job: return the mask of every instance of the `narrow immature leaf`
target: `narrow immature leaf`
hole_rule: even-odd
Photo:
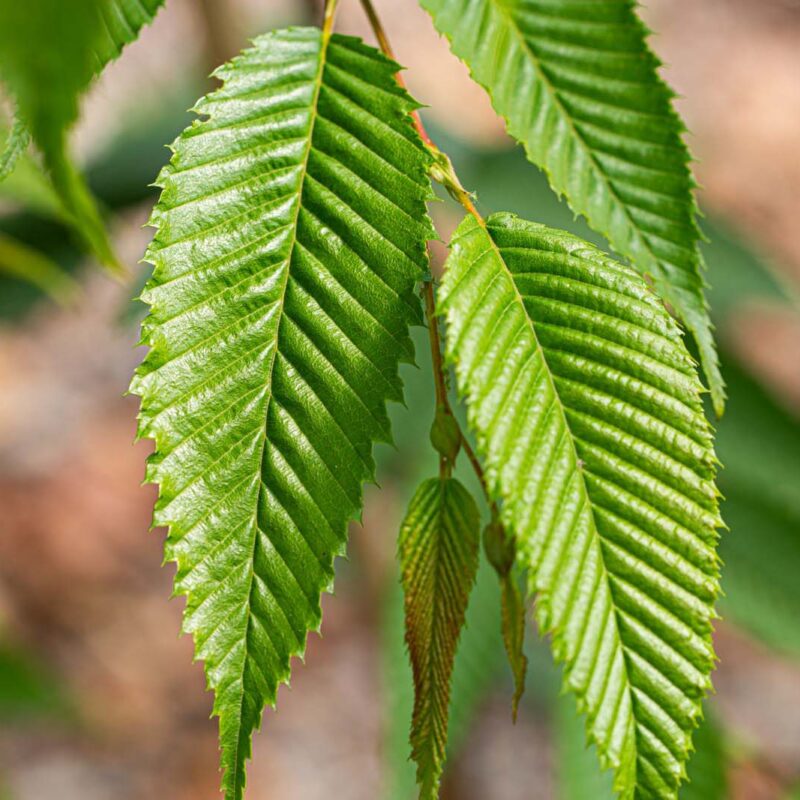
[[[475,80],[489,92],[496,111],[505,118],[510,134],[523,144],[529,159],[546,172],[553,188],[642,273],[652,276],[660,297],[669,302],[695,336],[717,413],[722,413],[725,394],[705,299],[696,212],[688,152],[682,140],[683,125],[671,106],[672,93],[657,73],[659,63],[646,44],[646,30],[636,14],[634,0],[446,0],[421,0],[439,31],[447,37],[455,54],[467,63]]]
[[[434,478],[423,482],[412,499],[399,535],[399,552],[405,603],[406,640],[413,671],[415,694],[411,733],[412,757],[416,763],[421,800],[435,800],[445,760],[451,678],[458,641],[464,622],[469,596],[477,572],[480,531],[480,518],[478,508],[469,492],[455,479]]]
[[[489,489],[501,505],[502,520],[516,536],[518,559],[528,571],[540,629],[551,634],[555,656],[565,664],[565,683],[577,696],[604,765],[615,768],[615,785],[623,798],[675,798],[714,661],[711,632],[719,569],[715,550],[719,521],[710,432],[699,400],[700,385],[675,323],[637,275],[578,238],[500,213],[482,224],[467,216],[454,235],[440,295],[448,322],[447,347],[486,468]]]
[[[520,702],[525,690],[528,661],[524,651],[524,642],[526,623],[526,613],[524,601],[515,577],[512,572],[501,578],[501,629],[505,648],[514,681],[514,693],[512,699],[512,719],[516,723]]]
[[[166,557],[177,562],[176,593],[187,597],[184,630],[194,635],[197,657],[203,660],[220,725],[224,792],[228,800],[241,799],[253,731],[259,726],[264,704],[274,704],[278,686],[289,679],[291,657],[303,653],[308,631],[320,628],[320,593],[332,588],[334,557],[344,553],[348,521],[361,511],[362,483],[373,478],[372,443],[391,439],[385,401],[403,399],[397,362],[414,360],[408,326],[421,322],[421,306],[413,287],[427,268],[426,239],[433,235],[426,213],[428,156],[408,115],[417,106],[393,80],[398,66],[353,38],[296,28],[261,36],[251,48],[218,71],[225,85],[198,103],[196,110],[208,118],[189,127],[173,145],[174,156],[158,180],[164,191],[151,219],[157,230],[148,257],[155,270],[141,298],[152,307],[143,327],[143,342],[151,347],[131,386],[142,398],[139,435],[156,439],[146,478],[161,485],[153,523],[168,526]]]

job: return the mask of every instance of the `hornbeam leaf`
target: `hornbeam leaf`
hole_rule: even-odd
[[[448,37],[454,53],[466,62],[475,80],[489,92],[496,111],[505,118],[509,133],[523,144],[529,159],[545,171],[555,192],[565,195],[572,208],[579,213],[640,271],[651,276],[661,297],[671,305],[695,337],[718,415],[722,412],[725,394],[704,294],[698,227],[688,151],[682,140],[683,125],[671,105],[672,93],[657,73],[659,62],[646,45],[646,30],[636,14],[633,0],[420,0],[431,14],[438,31]]]
[[[267,34],[217,73],[225,85],[195,106],[208,119],[196,122],[175,141],[173,158],[158,180],[164,191],[151,219],[157,231],[147,256],[155,270],[141,298],[152,307],[143,327],[143,342],[151,347],[131,386],[142,397],[139,434],[156,440],[146,478],[161,485],[153,523],[168,526],[166,557],[177,562],[176,593],[187,596],[183,630],[194,635],[197,657],[203,660],[220,725],[224,792],[228,800],[241,798],[252,733],[259,725],[265,703],[274,704],[279,684],[289,679],[291,657],[304,653],[307,633],[321,625],[320,594],[332,588],[334,557],[344,553],[348,521],[361,510],[362,484],[373,477],[372,443],[391,439],[385,401],[403,399],[397,362],[414,360],[408,325],[421,323],[421,307],[413,285],[427,270],[426,240],[433,235],[426,211],[429,158],[408,116],[417,106],[393,79],[398,65],[354,39],[303,27]]]
[[[469,596],[477,571],[480,534],[480,514],[473,498],[460,482],[452,478],[435,478],[423,481],[412,499],[399,534],[399,553],[405,602],[406,641],[412,666],[415,694],[411,733],[412,757],[417,765],[417,781],[420,786],[420,800],[435,800],[444,765],[447,738],[450,685],[458,641],[464,622]]]
[[[675,323],[637,275],[574,236],[499,213],[483,224],[468,216],[455,233],[440,293],[448,324],[447,347],[486,468],[489,490],[501,505],[501,519],[516,536],[518,560],[527,568],[540,629],[550,634],[555,655],[565,666],[565,683],[577,696],[604,765],[615,769],[615,785],[623,798],[675,798],[714,661],[711,633],[719,570],[715,547],[719,522],[710,431],[701,407],[698,378]]]

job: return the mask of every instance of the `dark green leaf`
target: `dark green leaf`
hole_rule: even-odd
[[[385,403],[403,398],[397,361],[414,359],[408,327],[421,321],[421,307],[413,286],[427,271],[426,239],[433,234],[426,214],[428,157],[408,115],[417,105],[394,82],[397,66],[357,40],[306,28],[272,32],[219,71],[224,87],[200,101],[195,109],[209,118],[191,125],[174,144],[174,157],[158,180],[164,191],[151,219],[157,230],[148,257],[155,269],[142,297],[151,307],[142,338],[151,348],[131,386],[142,399],[139,434],[157,441],[146,478],[161,485],[153,522],[169,527],[165,556],[177,562],[176,593],[188,596],[183,628],[194,635],[197,657],[203,660],[220,722],[224,791],[229,800],[243,796],[245,762],[265,704],[274,704],[278,685],[289,678],[291,657],[303,653],[308,631],[320,628],[320,593],[332,587],[334,557],[344,553],[348,521],[360,512],[362,483],[373,478],[372,443],[391,439]]]

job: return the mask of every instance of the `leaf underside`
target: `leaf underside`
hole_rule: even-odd
[[[413,497],[399,534],[399,553],[405,602],[405,629],[415,688],[415,698],[411,731],[412,757],[417,765],[417,780],[420,787],[420,800],[436,800],[446,752],[450,685],[458,641],[464,622],[469,596],[477,573],[480,517],[474,499],[458,480],[433,478],[422,483]]]
[[[447,348],[485,464],[489,489],[501,504],[503,521],[517,536],[518,559],[528,571],[540,630],[551,635],[556,658],[565,663],[565,681],[587,714],[589,738],[597,743],[603,765],[615,768],[615,786],[624,798],[675,798],[714,660],[711,639],[714,600],[718,589],[717,535],[718,517],[711,438],[699,398],[699,383],[675,323],[637,275],[578,238],[502,214],[490,217],[485,227],[467,216],[454,236],[440,295],[448,323]]]
[[[496,111],[505,118],[509,133],[523,144],[529,159],[545,171],[553,188],[641,272],[652,277],[659,295],[671,305],[695,337],[718,415],[723,411],[725,394],[704,294],[704,285],[689,153],[682,140],[683,125],[672,107],[672,93],[656,72],[660,63],[646,45],[647,30],[636,15],[634,0],[421,0],[440,33],[448,37],[454,53],[466,62],[474,79],[488,91]]]
[[[303,654],[308,631],[320,628],[320,593],[332,588],[334,556],[344,554],[348,522],[361,510],[362,483],[373,478],[372,442],[391,440],[385,401],[403,399],[397,362],[414,360],[408,326],[422,321],[414,286],[427,267],[426,240],[433,234],[426,213],[428,158],[408,115],[417,106],[394,82],[397,65],[355,39],[304,28],[270,33],[218,72],[224,87],[199,102],[195,110],[209,118],[191,125],[174,144],[174,156],[157,181],[164,191],[151,219],[157,231],[147,257],[156,269],[141,298],[152,307],[143,327],[143,342],[151,348],[132,383],[132,391],[142,397],[139,434],[156,440],[146,478],[161,485],[153,524],[168,526],[165,557],[177,562],[176,593],[187,597],[183,629],[194,635],[197,659],[202,659],[220,723],[224,793],[231,800],[241,798],[252,732],[259,726],[264,704],[274,704],[278,686],[289,679],[291,656]]]

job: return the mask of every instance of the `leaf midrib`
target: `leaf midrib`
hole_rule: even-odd
[[[310,107],[310,122],[305,153],[301,165],[301,176],[297,193],[298,199],[292,224],[292,240],[287,254],[285,275],[278,302],[278,320],[275,339],[265,381],[269,394],[265,404],[265,419],[262,428],[258,462],[260,478],[253,518],[253,538],[250,554],[250,572],[247,591],[247,622],[244,639],[245,644],[241,675],[241,691],[239,708],[236,745],[233,754],[232,766],[234,773],[233,777],[232,792],[234,798],[238,797],[239,785],[239,771],[238,767],[244,699],[246,693],[244,677],[247,668],[248,654],[248,641],[252,620],[252,595],[253,591],[255,556],[258,545],[258,535],[260,530],[258,522],[258,511],[265,487],[262,471],[267,439],[267,422],[273,394],[272,383],[284,314],[284,309],[294,251],[297,241],[297,229],[312,146],[318,106],[329,43],[331,38],[331,31],[326,29],[321,32],[321,45],[319,53],[319,63],[314,82],[314,93]]]
[[[575,446],[575,437],[571,429],[544,350],[538,339],[533,321],[528,313],[522,296],[514,280],[514,274],[508,266],[485,221],[481,218],[475,219],[484,230],[491,243],[491,249],[506,272],[513,288],[514,298],[520,305],[524,319],[530,331],[534,344],[542,359],[545,375],[552,392],[567,435],[575,469],[579,474],[579,483],[590,515],[592,531],[595,536],[599,562],[603,571],[604,581],[608,589],[610,606],[613,611],[615,633],[622,655],[626,692],[631,703],[631,713],[634,719],[633,732],[635,744],[638,738],[638,723],[635,712],[625,646],[619,629],[619,618],[620,610],[614,600],[611,588],[611,574],[606,565],[602,547],[602,537],[597,526],[592,501],[583,476],[583,470],[578,466],[581,462]],[[638,773],[639,750],[637,745],[634,753],[637,763],[634,774]]]

